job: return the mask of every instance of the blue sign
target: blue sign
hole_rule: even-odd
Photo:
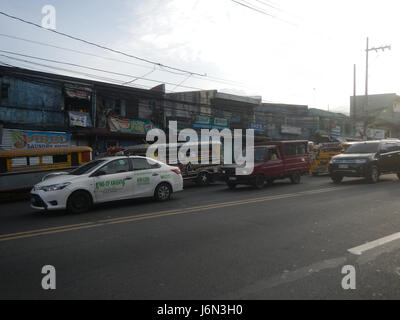
[[[265,126],[263,124],[259,123],[249,123],[249,129],[253,129],[255,134],[259,134],[260,135],[264,134],[265,128]]]

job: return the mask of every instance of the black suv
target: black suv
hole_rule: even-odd
[[[329,172],[332,179],[335,183],[340,183],[344,177],[365,177],[369,182],[374,183],[378,182],[380,174],[392,173],[396,173],[400,180],[400,140],[381,140],[379,141],[366,141],[353,144],[341,154],[334,156],[331,160],[329,167]]]

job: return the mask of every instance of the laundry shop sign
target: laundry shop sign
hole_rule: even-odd
[[[4,129],[0,148],[8,150],[11,149],[31,149],[44,148],[63,147],[67,147],[71,145],[71,135],[63,132],[32,131],[28,130],[10,129]]]

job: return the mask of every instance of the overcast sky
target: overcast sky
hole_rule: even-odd
[[[306,104],[313,107],[348,113],[349,97],[353,91],[353,64],[357,63],[357,94],[364,94],[366,36],[370,37],[370,47],[392,44],[392,50],[370,54],[369,93],[400,93],[400,83],[397,79],[400,72],[400,44],[398,15],[400,4],[398,0],[301,0],[236,0],[263,10],[267,15],[256,12],[229,0],[153,0],[131,1],[122,0],[62,1],[0,0],[0,11],[40,24],[42,19],[42,7],[48,3],[56,8],[56,23],[57,31],[66,33],[134,55],[171,66],[236,82],[212,82],[208,78],[169,73],[150,64],[109,52],[0,16],[0,49],[28,55],[78,64],[131,75],[127,77],[46,62],[35,62],[69,70],[58,70],[14,60],[0,55],[0,61],[15,65],[77,76],[84,76],[70,71],[100,76],[106,80],[124,82],[133,80],[135,76],[144,76],[153,80],[169,82],[167,90],[182,91],[191,89],[175,86],[185,80],[182,85],[195,88],[212,89],[244,95],[259,95],[266,101],[285,103]],[[9,38],[4,35],[32,40],[127,62],[104,59]],[[155,81],[137,80],[132,83],[149,87],[157,85]],[[36,61],[7,54],[25,60]]]

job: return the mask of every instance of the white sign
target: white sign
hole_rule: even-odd
[[[301,128],[297,127],[290,126],[284,125],[282,125],[281,128],[281,133],[291,134],[300,135],[301,135]]]
[[[368,138],[377,139],[384,139],[386,135],[386,130],[382,129],[378,129],[368,128],[367,127],[366,134]],[[363,136],[363,127],[356,127],[356,136],[359,137]]]

